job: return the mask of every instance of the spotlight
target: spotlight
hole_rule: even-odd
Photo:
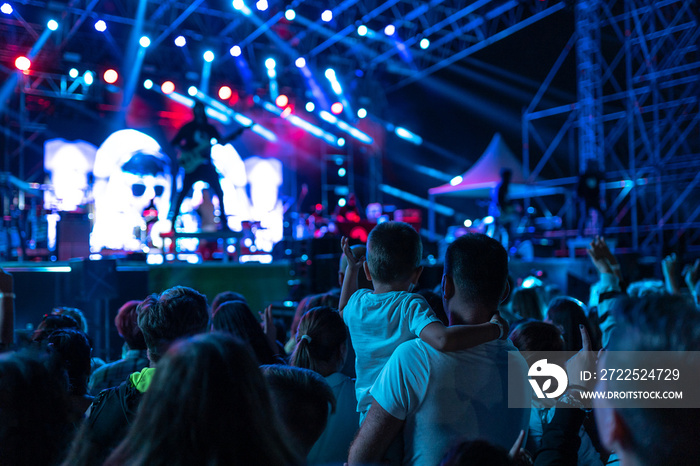
[[[240,46],[236,45],[235,45],[234,46],[233,45],[229,51],[230,53],[233,57],[237,57],[240,56],[242,52]]]
[[[336,74],[334,70],[330,68],[325,71],[325,76],[327,79],[332,81],[336,79]]]
[[[233,0],[232,3],[233,8],[236,10],[242,10],[246,8],[245,4],[243,0]]]
[[[267,10],[268,6],[268,4],[267,0],[259,0],[256,4],[256,6],[259,11],[263,11]]]
[[[272,70],[276,67],[276,63],[274,59],[273,58],[269,58],[265,60],[265,66],[268,70]]]
[[[86,71],[83,76],[83,79],[86,85],[92,85],[94,81],[94,76],[92,72],[90,71]]]
[[[150,38],[146,36],[142,36],[139,40],[139,43],[141,47],[146,48],[150,46],[151,42]]]
[[[363,108],[359,108],[357,112],[357,114],[358,118],[362,119],[366,117],[367,115],[367,110]]]
[[[52,19],[48,21],[47,26],[51,31],[56,31],[58,28],[58,23],[54,20]]]
[[[466,219],[463,224],[464,224],[464,226],[468,228],[472,226],[473,224],[472,220],[470,219]]]
[[[152,89],[153,85],[153,81],[149,79],[146,79],[143,84],[144,88],[148,90]]]
[[[181,35],[177,37],[176,37],[174,41],[174,44],[179,47],[183,47],[185,46],[187,42],[185,37]]]
[[[333,18],[333,14],[331,10],[325,10],[321,15],[321,19],[325,22],[330,22]]]
[[[287,96],[283,94],[281,94],[276,98],[275,102],[278,107],[282,108],[286,107],[289,103],[289,100]]]
[[[338,206],[343,207],[345,206],[347,201],[346,200],[345,198],[340,198],[338,201]]]
[[[346,169],[341,167],[341,168],[338,169],[338,176],[340,177],[344,177],[346,174]]]
[[[77,78],[79,74],[79,71],[75,68],[71,68],[69,71],[69,76],[73,79]]]
[[[293,9],[289,9],[285,11],[285,17],[288,21],[292,21],[295,19],[296,15],[295,11]]]
[[[190,86],[187,91],[189,96],[193,97],[197,95],[198,90],[196,86]]]
[[[218,92],[218,95],[221,100],[228,100],[232,95],[232,91],[230,87],[228,86],[221,86]]]
[[[306,66],[306,61],[304,57],[300,57],[296,59],[295,64],[298,68],[302,68]]]
[[[305,107],[306,111],[310,113],[314,111],[315,109],[315,105],[314,103],[309,101],[309,102],[306,103]]]
[[[452,186],[456,186],[463,182],[463,178],[461,175],[457,175],[459,176],[456,176],[450,180],[450,185]]]
[[[31,65],[31,62],[27,57],[23,56],[19,56],[15,61],[15,65],[17,69],[21,71],[28,71]]]
[[[0,5],[0,11],[5,14],[8,15],[12,14],[13,10],[12,6],[8,3],[3,3],[1,7]]]
[[[344,146],[346,142],[344,138],[340,137],[337,141],[337,145],[340,147],[344,147]]]
[[[422,38],[419,44],[421,49],[427,49],[430,45],[430,40],[426,38]]]
[[[118,79],[118,72],[113,69],[109,69],[104,72],[103,77],[104,81],[109,84],[114,84]]]
[[[387,25],[384,29],[384,33],[388,36],[393,36],[396,31],[396,29],[394,25],[390,24],[391,25]]]
[[[331,113],[337,115],[343,112],[343,107],[342,103],[338,102],[336,102],[331,105]]]
[[[170,81],[165,81],[161,86],[161,90],[164,94],[168,95],[175,91],[175,85]]]
[[[203,57],[206,62],[210,63],[214,60],[215,56],[213,52],[209,50],[208,50],[204,52]]]
[[[357,32],[359,36],[366,36],[368,32],[368,30],[367,26],[363,25],[359,25],[357,29]]]
[[[105,32],[107,28],[105,21],[101,20],[97,20],[99,21],[95,22],[94,27],[98,32]]]

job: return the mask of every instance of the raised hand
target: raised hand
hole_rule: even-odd
[[[349,238],[345,237],[342,237],[341,242],[341,247],[346,257],[348,264],[348,271],[353,270],[359,270],[364,262],[365,259],[364,256],[359,257],[359,258],[354,255],[350,247],[349,242]]]
[[[607,273],[612,273],[613,271],[609,258],[612,255],[604,240],[604,239],[597,237],[590,243],[590,248],[586,251],[600,274]]]

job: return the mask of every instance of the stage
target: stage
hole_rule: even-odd
[[[15,331],[28,330],[37,325],[43,316],[57,306],[77,307],[85,312],[93,340],[95,356],[113,360],[118,357],[122,342],[114,327],[113,320],[119,307],[127,300],[141,300],[151,293],[157,293],[176,285],[189,286],[205,294],[210,303],[219,292],[229,290],[243,293],[253,311],[261,311],[268,305],[273,304],[275,316],[289,320],[298,300],[308,294],[321,293],[337,286],[339,253],[317,247],[307,250],[310,256],[304,261],[276,260],[269,264],[208,262],[196,264],[173,262],[157,265],[115,259],[89,260],[76,260],[60,262],[3,262],[0,266],[14,277],[15,295]],[[598,279],[595,270],[588,258],[538,258],[531,260],[512,259],[509,265],[512,277],[518,282],[531,275],[538,275],[560,290],[585,302],[588,298],[589,286]],[[419,288],[432,288],[441,282],[442,262],[425,261]]]

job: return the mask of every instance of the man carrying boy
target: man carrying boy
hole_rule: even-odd
[[[361,422],[369,409],[372,399],[369,391],[385,364],[399,344],[417,337],[439,351],[455,351],[473,347],[492,340],[507,337],[507,323],[494,312],[484,320],[473,325],[458,325],[447,328],[438,319],[422,296],[409,292],[415,287],[421,274],[422,243],[415,229],[403,222],[384,222],[370,232],[367,245],[367,261],[356,258],[350,250],[347,238],[343,238],[342,246],[348,262],[340,298],[339,309],[349,330],[356,355],[356,393]],[[374,290],[357,290],[357,279],[359,270],[363,265],[367,279],[372,282]]]
[[[448,353],[439,352],[423,341],[414,339],[399,346],[389,360],[371,389],[372,405],[350,450],[349,465],[379,463],[392,442],[403,428],[404,451],[403,464],[419,465],[438,464],[452,443],[462,438],[474,439],[481,438],[509,449],[522,429],[528,431],[529,409],[508,408],[508,351],[517,351],[510,341],[491,341],[469,349]],[[448,247],[442,280],[443,300],[452,325],[486,326],[507,293],[508,256],[501,244],[485,235],[470,234],[460,237]],[[522,406],[529,404],[531,396],[526,379],[528,370],[524,359],[520,356],[523,389],[514,402]]]

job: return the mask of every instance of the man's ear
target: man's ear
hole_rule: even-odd
[[[500,303],[503,303],[508,297],[510,293],[510,285],[509,281],[506,280],[506,281],[503,293],[500,300]]]
[[[595,417],[600,439],[604,446],[609,450],[629,450],[629,446],[631,442],[630,430],[626,423],[618,411],[613,408],[607,407],[600,407],[595,410]]]
[[[455,294],[455,287],[454,282],[451,276],[447,275],[443,275],[441,284],[443,300],[447,301],[452,298]]]
[[[365,275],[367,280],[371,282],[372,280],[369,267],[368,264],[369,263],[365,260],[363,263],[363,267]]]

